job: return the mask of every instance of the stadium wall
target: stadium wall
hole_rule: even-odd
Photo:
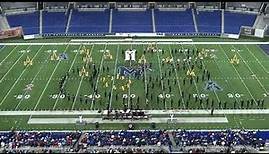
[[[161,37],[159,36],[163,37],[167,36],[174,37],[179,36],[177,37],[188,36],[186,37],[193,36],[204,36],[202,37],[208,36],[212,36],[216,37],[217,36],[221,36],[221,34],[219,33],[66,33],[68,34],[60,33],[47,33],[40,36],[45,37],[91,37],[91,36],[95,37],[97,36],[102,37],[106,36],[107,37]]]

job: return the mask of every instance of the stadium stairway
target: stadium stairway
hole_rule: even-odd
[[[39,34],[42,34],[43,24],[43,12],[41,9],[39,12]]]
[[[113,17],[113,9],[110,9],[110,13],[109,24],[109,33],[113,32],[112,31]]]
[[[152,23],[153,33],[157,32],[156,31],[155,18],[155,16],[154,9],[151,10],[152,16]]]
[[[172,131],[171,133],[169,130],[168,135],[173,147],[176,147],[177,146],[173,136]]]
[[[253,28],[258,29],[264,29],[266,27],[266,23],[269,23],[265,21],[265,17],[264,14],[259,14],[259,16],[258,14],[254,23]]]
[[[73,9],[68,9],[67,15],[68,14],[68,20],[67,19],[66,30],[65,30],[65,33],[68,33],[69,32],[69,25],[70,25],[70,22],[72,17],[72,12],[73,12]],[[69,13],[69,14],[68,14]]]
[[[81,149],[79,146],[81,142],[81,141],[84,137],[86,133],[82,133],[81,135],[80,133],[79,139],[74,143],[73,148],[75,151],[79,151],[79,149]]]
[[[224,18],[224,9],[221,9],[221,32],[223,35],[224,31],[224,21],[225,23]]]
[[[0,30],[3,30],[11,28],[10,27],[8,22],[6,18],[6,16],[0,15]]]
[[[259,20],[261,16],[260,14],[258,15],[257,16],[253,25],[253,27],[256,27],[260,20]]]
[[[194,26],[195,28],[195,32],[198,32],[197,24],[196,17],[196,12],[197,14],[196,9],[190,9],[192,10],[192,14]]]

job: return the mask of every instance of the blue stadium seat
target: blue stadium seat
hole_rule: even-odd
[[[9,23],[10,27],[14,27],[21,26],[23,27],[24,34],[38,34],[39,32],[39,12],[37,11],[33,13],[21,14],[11,15],[7,15],[7,19]]]
[[[163,11],[155,10],[155,16],[156,32],[195,32],[194,24],[193,22],[192,13],[190,9],[189,9],[185,11]]]
[[[113,18],[112,32],[153,32],[152,25],[151,11],[150,10],[144,11],[119,11],[115,10],[114,12],[113,10]]]
[[[227,33],[234,34],[238,34],[240,31],[240,27],[243,26],[250,26],[252,27],[255,21],[256,17],[256,15],[252,14],[234,13],[227,11],[225,11],[224,16],[224,32]]]
[[[43,11],[43,33],[65,33],[66,26],[68,18],[68,15],[65,15],[65,12],[51,12]]]
[[[221,33],[221,11],[217,10],[213,11],[197,11],[196,17],[198,32],[204,32],[217,33]]]
[[[109,18],[110,12],[108,9],[104,11],[82,11],[74,10],[70,22],[69,33],[107,33],[109,30]],[[186,11],[165,11],[155,10],[155,16],[156,32],[177,33],[194,33],[195,31],[191,10],[187,9]],[[151,12],[150,10],[133,12],[129,11],[122,11],[114,10],[113,15],[112,32],[152,32],[152,23]],[[205,11],[201,11],[196,15],[198,30],[199,32],[208,33],[221,33],[221,15],[220,11],[215,11],[211,12]],[[23,26],[24,34],[39,34],[39,12],[38,12],[24,14],[12,15],[8,15],[7,19],[11,27]],[[43,33],[64,33],[66,28],[68,17],[64,12],[49,12],[43,11]],[[252,26],[255,21],[256,15],[252,14],[233,13],[226,11],[225,14],[225,25],[224,29],[225,33],[229,33],[238,34],[242,25],[247,26]]]
[[[109,30],[109,10],[101,11],[86,11],[88,12],[75,10],[74,9],[70,23],[69,32],[72,33],[93,33],[108,32]]]

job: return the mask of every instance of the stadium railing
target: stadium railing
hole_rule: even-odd
[[[44,33],[40,35],[43,37],[100,37],[98,36],[102,37],[107,36],[111,37],[113,36],[117,37],[120,36],[115,33]],[[119,33],[123,36],[138,36],[142,37],[157,36],[164,36],[168,37],[175,36],[221,36],[221,34],[219,33],[152,33],[152,35],[149,35],[149,33],[145,33],[145,35],[142,34],[142,33],[139,35],[132,35],[135,33]]]

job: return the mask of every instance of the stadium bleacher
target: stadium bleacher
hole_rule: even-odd
[[[65,15],[65,12],[53,12],[43,11],[43,33],[64,33],[66,28],[66,26],[68,15]]]
[[[158,146],[165,145],[171,145],[168,135],[165,131],[160,131],[162,130],[156,131],[143,130],[141,131],[137,131],[133,132],[127,131],[122,131],[116,132],[118,131],[104,132],[89,132],[89,133],[82,143],[86,143],[89,146],[109,146],[113,145],[130,146],[139,146],[158,145]]]
[[[175,132],[174,137],[177,144],[178,145],[190,146],[193,145],[200,145],[205,146],[212,145],[217,146],[215,145],[222,146],[230,146],[243,145],[247,145],[255,147],[259,147],[264,146],[265,142],[265,140],[256,135],[256,132],[252,131],[242,131],[244,130],[238,131],[233,131],[229,130],[223,131],[214,131],[210,132],[206,131],[199,131],[195,132],[182,130],[183,131],[179,131]],[[268,133],[269,132],[265,133],[268,134]]]
[[[194,24],[192,16],[192,13],[190,9],[185,10],[187,11],[165,11],[155,10],[155,16],[156,32],[195,32]]]
[[[152,23],[151,12],[150,10],[144,11],[122,11],[114,10],[113,13],[113,17],[112,32],[153,32],[152,29]]]
[[[70,23],[69,32],[72,33],[91,33],[108,32],[109,30],[109,10],[101,11],[83,11],[73,10],[73,11]]]
[[[196,18],[198,29],[199,32],[204,32],[217,33],[221,33],[221,11],[217,10],[211,11],[198,11],[197,9]]]
[[[52,147],[56,146],[57,147],[72,146],[78,139],[81,133],[77,132],[27,132],[23,131],[21,132],[15,132],[1,133],[0,136],[1,147],[12,148],[10,149],[17,148],[30,146],[33,147]]]
[[[105,11],[79,11],[74,9],[72,14],[68,33],[109,33],[110,10],[106,9]],[[113,10],[112,17],[112,32],[117,32],[121,33],[130,32],[153,33],[153,30],[151,10],[141,11],[123,11]],[[154,9],[156,32],[177,33],[195,33],[195,29],[191,9],[187,9],[184,11],[163,11],[156,9]],[[198,33],[221,33],[221,11],[217,10],[205,11],[197,10],[195,14],[196,18]],[[237,13],[228,11],[225,11],[224,16],[224,33],[239,34],[241,26],[253,26],[256,18],[256,14]],[[39,13],[37,10],[36,12],[23,14],[7,15],[7,19],[11,27],[22,26],[25,34],[39,34]],[[65,33],[65,31],[69,15],[64,12],[53,12],[43,11],[43,29],[42,33]]]
[[[14,27],[21,26],[23,27],[24,34],[38,34],[39,32],[39,11],[38,11],[31,13],[23,14],[7,15],[7,19],[10,26],[10,27]]]
[[[225,10],[224,17],[224,31],[225,33],[238,34],[240,31],[240,27],[243,26],[248,26],[252,27],[255,21],[256,17],[256,15],[254,14],[237,13],[226,11]]]
[[[12,151],[13,150],[35,150],[34,148],[45,150],[47,148],[58,148],[73,149],[77,147],[81,149],[86,149],[91,150],[87,152],[110,151],[112,150],[106,147],[115,146],[114,151],[121,151],[127,146],[144,148],[147,147],[153,147],[153,149],[146,149],[152,151],[156,151],[156,147],[168,147],[172,150],[170,147],[194,147],[199,145],[199,147],[216,146],[226,147],[237,146],[246,146],[258,149],[265,146],[266,140],[269,140],[269,131],[263,131],[239,130],[235,131],[231,130],[213,131],[198,131],[178,130],[174,131],[156,130],[146,130],[132,131],[122,130],[120,131],[100,131],[78,132],[29,132],[25,131],[17,132],[1,132],[0,137],[1,149]],[[131,151],[140,151],[139,149],[132,148],[134,149],[124,149]],[[171,144],[173,139],[176,145]],[[33,148],[31,149],[24,148],[30,146]],[[167,134],[171,133],[172,138]],[[99,149],[96,147],[104,148],[106,149]],[[145,151],[145,149],[141,151]]]

